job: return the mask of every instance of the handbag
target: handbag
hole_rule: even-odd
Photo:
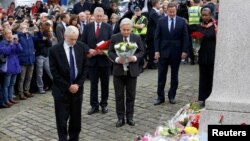
[[[6,56],[4,54],[0,54],[0,64],[5,63],[6,63]]]
[[[0,73],[6,73],[7,71],[7,63],[8,61],[6,57],[5,58],[5,63],[1,63],[0,66]]]

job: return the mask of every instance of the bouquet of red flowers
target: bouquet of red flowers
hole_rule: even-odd
[[[204,36],[204,34],[200,32],[193,32],[191,35],[192,39],[194,54],[196,56],[198,56],[198,50],[200,49],[200,45],[201,41]]]
[[[201,40],[204,36],[204,34],[200,32],[194,32],[191,34],[192,38]]]
[[[110,40],[106,41],[102,41],[98,43],[95,49],[96,50],[108,50],[110,44]]]

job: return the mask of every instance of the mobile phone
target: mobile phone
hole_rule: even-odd
[[[18,38],[17,34],[14,34],[13,37],[14,40],[18,40]]]

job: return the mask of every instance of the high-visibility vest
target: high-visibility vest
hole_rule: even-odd
[[[200,24],[201,11],[201,7],[199,6],[193,6],[188,9],[189,21],[189,25],[196,25]]]
[[[145,27],[141,29],[140,29],[133,27],[132,32],[137,35],[146,35],[147,31],[147,25],[145,25]],[[137,24],[142,24],[143,22],[146,18],[145,16],[141,16],[140,19],[137,20],[137,22],[135,22],[135,19],[132,19],[134,25]]]

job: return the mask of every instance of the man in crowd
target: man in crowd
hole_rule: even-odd
[[[80,29],[80,31],[78,39],[81,40],[82,40],[82,38],[85,26],[87,25],[87,16],[85,12],[80,12],[78,15],[79,19]]]
[[[176,16],[177,11],[177,7],[175,3],[169,3],[167,7],[167,15],[169,16],[161,18],[158,23],[157,26],[155,34],[155,59],[159,60],[158,65],[158,86],[157,91],[158,97],[154,105],[158,105],[164,102],[165,102],[165,94],[164,90],[166,82],[166,78],[168,70],[168,65],[172,66],[171,67],[171,81],[170,88],[168,94],[169,101],[172,105],[176,103],[175,99],[176,93],[176,91],[178,87],[178,75],[179,67],[181,59],[185,59],[187,57],[188,47],[188,35],[187,26],[185,21],[183,18]]]
[[[88,112],[89,116],[90,115],[99,111],[99,105],[100,105],[102,109],[102,113],[107,113],[108,111],[107,104],[108,106],[109,86],[109,79],[111,63],[107,56],[105,55],[104,54],[102,50],[97,50],[97,53],[93,57],[88,59],[87,61],[88,71],[91,87],[90,96],[90,103],[91,107]],[[112,29],[110,25],[106,23],[103,23],[102,21],[104,14],[104,10],[100,7],[96,7],[94,11],[95,21],[95,22],[88,24],[85,28],[84,34],[83,37],[83,42],[87,44],[91,49],[95,49],[98,43],[102,41],[105,41],[110,40],[112,33]],[[100,77],[101,85],[101,100],[99,104],[98,97],[98,85],[99,79]]]
[[[61,22],[58,23],[56,29],[56,35],[58,42],[63,42],[64,38],[64,33],[67,26],[67,24],[69,24],[70,17],[69,14],[65,13],[62,13],[60,17],[61,18]]]
[[[154,51],[155,53],[154,48],[155,48],[154,45],[154,38],[156,26],[159,18],[161,17],[159,12],[160,6],[160,0],[153,0],[151,1],[153,6],[153,7],[149,13],[149,20],[147,34],[147,39],[148,55],[148,59],[149,57],[148,64],[148,69],[154,69],[156,68],[156,64],[154,62]]]
[[[80,0],[79,2],[75,4],[71,12],[72,14],[76,14],[77,15],[81,12],[85,12],[83,11],[87,10],[91,11],[91,4],[90,3],[85,1],[86,0]]]

